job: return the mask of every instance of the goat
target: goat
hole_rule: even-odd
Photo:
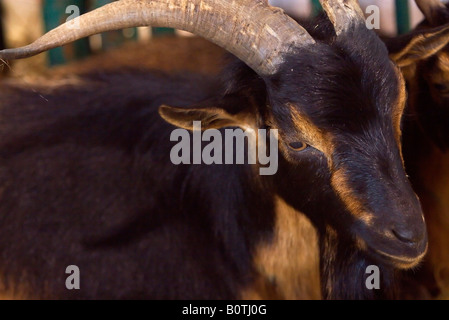
[[[416,1],[426,19],[408,34],[386,40],[392,59],[401,67],[409,89],[408,106],[403,129],[404,141],[403,149],[406,168],[414,188],[421,200],[426,219],[429,236],[429,253],[421,269],[413,274],[413,279],[418,280],[418,286],[414,286],[414,291],[421,292],[424,297],[435,297],[443,293],[447,294],[449,290],[449,250],[447,249],[449,224],[449,100],[449,24],[449,8],[438,0]],[[426,291],[419,290],[420,285],[425,287]]]
[[[0,217],[3,292],[8,295],[47,298],[181,298],[185,299],[276,298],[393,298],[396,271],[418,265],[427,250],[427,235],[420,204],[406,176],[401,155],[400,124],[405,102],[405,85],[399,69],[392,62],[382,41],[365,26],[362,11],[355,0],[320,1],[328,17],[320,37],[315,37],[281,11],[257,0],[243,0],[231,3],[221,0],[193,1],[120,0],[77,18],[78,30],[64,24],[27,47],[0,51],[0,59],[24,58],[88,35],[114,29],[147,25],[178,28],[198,34],[219,45],[240,59],[228,65],[218,80],[190,75],[174,76],[137,71],[86,74],[76,83],[40,87],[40,96],[30,88],[5,82],[1,84],[0,127]],[[233,127],[278,130],[279,164],[277,173],[271,176],[258,175],[259,165],[175,165],[170,162],[171,134],[176,127],[192,130],[193,121],[201,121],[202,129]],[[66,266],[78,265],[82,273],[82,290],[69,291],[64,287]],[[371,290],[365,286],[366,266],[376,264],[381,270],[381,290]]]

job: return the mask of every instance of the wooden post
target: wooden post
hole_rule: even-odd
[[[124,30],[119,30],[106,32],[101,35],[102,49],[105,50],[112,48],[117,47],[121,45],[128,39],[133,40],[137,40],[137,28],[131,28]],[[88,8],[91,10],[101,7],[115,0],[91,0],[92,8]]]
[[[322,7],[319,1],[320,0],[311,0],[312,2],[312,14],[313,16],[317,16],[322,10]]]
[[[153,28],[152,29],[152,34],[155,36],[172,35],[175,33],[174,29],[170,28],[165,28],[155,27]]]
[[[408,0],[395,0],[396,12],[397,33],[399,34],[403,34],[409,31],[410,27],[410,20],[409,7]]]
[[[73,12],[65,12],[69,6],[75,6],[79,8],[80,15],[81,14],[86,11],[86,4],[84,0],[60,0],[56,1],[52,0],[44,0],[43,12],[45,28],[46,32],[51,30],[64,23]],[[90,53],[88,39],[82,39],[62,47],[53,49],[49,51],[49,64],[54,65],[63,64],[69,61],[85,57]]]

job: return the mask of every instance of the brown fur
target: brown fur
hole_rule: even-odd
[[[370,222],[373,216],[369,213],[364,211],[364,207],[358,198],[351,192],[351,188],[348,187],[347,177],[345,175],[344,170],[340,169],[334,173],[331,183],[334,189],[340,197],[345,204],[351,214],[356,218],[364,222],[365,224],[370,225]]]
[[[411,291],[421,292],[422,285],[428,293],[423,296],[430,297],[443,296],[448,297],[449,287],[449,282],[446,276],[449,265],[448,235],[449,221],[449,152],[440,145],[448,142],[442,138],[446,129],[443,122],[438,122],[442,116],[434,116],[448,107],[447,102],[448,92],[442,91],[437,86],[449,86],[449,52],[447,48],[449,27],[447,19],[449,9],[442,6],[435,9],[435,17],[428,16],[425,21],[409,34],[399,37],[393,41],[387,40],[387,44],[391,53],[391,57],[400,67],[409,88],[408,107],[404,133],[404,141],[405,165],[409,174],[415,190],[420,199],[426,220],[429,240],[428,253],[418,275],[419,281],[406,293],[407,297],[422,298],[423,294],[412,295]],[[440,142],[435,139],[435,132],[440,134]]]
[[[449,291],[449,281],[444,277],[446,271],[449,267],[448,232],[449,228],[449,165],[449,154],[444,152],[432,145],[426,157],[422,159],[421,166],[421,170],[418,177],[414,178],[426,218],[429,237],[429,248],[424,267],[434,276],[438,289],[443,293]]]
[[[276,197],[276,212],[275,233],[272,241],[264,243],[257,248],[254,261],[257,277],[253,286],[244,290],[242,294],[242,299],[285,299],[289,300],[300,299],[321,299],[319,270],[318,237],[315,228],[307,217],[290,206],[282,198]]]

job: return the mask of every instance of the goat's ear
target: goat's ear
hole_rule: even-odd
[[[419,61],[426,59],[442,50],[449,42],[449,24],[435,28],[415,31],[405,35],[389,39],[385,39],[385,42],[388,48],[391,59],[401,68],[406,67]]]
[[[189,107],[185,108],[181,107],[173,107],[165,105],[159,106],[159,113],[162,118],[169,123],[175,126],[189,130],[193,130],[193,121],[201,121],[201,127],[203,130],[210,129],[219,129],[225,127],[240,127],[244,129],[255,126],[255,119],[245,112],[241,112],[234,114],[232,114],[221,108],[211,107]]]

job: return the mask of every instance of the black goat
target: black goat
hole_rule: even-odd
[[[124,27],[153,24],[181,28],[201,35],[225,48],[242,60],[229,64],[218,82],[207,77],[175,76],[135,71],[84,75],[78,83],[42,86],[39,94],[21,85],[2,83],[0,89],[0,248],[2,264],[3,293],[14,296],[59,298],[317,298],[318,272],[325,281],[321,282],[323,298],[391,298],[396,270],[415,266],[425,254],[427,239],[420,205],[405,175],[400,150],[400,123],[405,101],[405,86],[400,72],[392,62],[382,41],[365,27],[362,13],[356,1],[330,0],[321,2],[328,16],[321,35],[314,38],[301,26],[263,1],[240,0],[234,7],[223,1],[163,1],[121,0],[79,18],[81,30],[62,26],[25,48],[1,51],[0,58],[9,59],[29,56],[93,33]],[[278,130],[279,161],[277,174],[259,176],[260,165],[173,165],[169,156],[174,144],[169,138],[176,126],[191,129],[194,120],[202,121],[202,129],[232,127]],[[68,291],[65,286],[65,272],[67,265],[77,265],[81,271],[81,290]],[[370,290],[365,285],[366,267],[371,264],[379,266],[381,273],[381,290]],[[262,137],[262,143],[272,145],[273,141]],[[318,249],[321,261],[318,269]]]
[[[440,0],[422,1],[416,0],[426,19],[417,28],[408,34],[395,38],[385,40],[393,58],[402,68],[409,91],[408,106],[403,128],[404,136],[404,157],[406,168],[414,188],[421,200],[429,234],[429,253],[420,271],[413,273],[412,278],[420,285],[410,292],[421,294],[408,294],[409,297],[427,298],[449,293],[449,250],[447,246],[449,239],[449,121],[449,10]],[[423,285],[427,292],[418,289]]]

